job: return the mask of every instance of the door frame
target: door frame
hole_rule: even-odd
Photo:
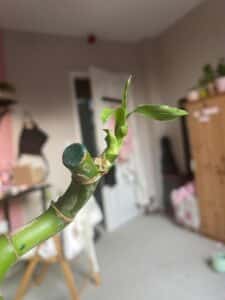
[[[78,99],[75,92],[74,85],[74,81],[78,78],[86,78],[90,79],[90,76],[87,71],[73,71],[69,73],[69,82],[70,98],[72,110],[72,114],[73,124],[75,135],[81,142],[82,140],[82,135],[79,118],[78,107]]]
[[[74,85],[74,81],[77,79],[89,79],[91,83],[91,77],[88,71],[74,71],[69,73],[69,84],[71,103],[72,111],[73,125],[75,133],[75,135],[82,144],[82,132],[80,123],[80,119],[78,107],[78,100],[75,89]],[[101,192],[101,198],[102,196],[101,202],[102,202],[100,206],[101,206],[103,217],[103,223],[105,223],[105,217],[106,219],[104,208],[104,195],[102,191]],[[97,140],[96,141],[96,145],[98,151],[98,149]]]

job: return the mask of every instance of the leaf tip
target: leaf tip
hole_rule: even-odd
[[[110,108],[104,108],[101,113],[100,116],[102,123],[105,124],[108,120],[114,113],[115,110]]]
[[[178,109],[178,113],[180,117],[185,116],[189,115],[188,114],[188,112],[186,110],[182,109]]]
[[[130,84],[134,77],[131,73],[128,78],[128,84]]]

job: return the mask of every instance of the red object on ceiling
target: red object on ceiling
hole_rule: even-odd
[[[88,37],[88,43],[91,44],[95,44],[97,39],[96,40],[96,36],[93,34],[89,34]]]

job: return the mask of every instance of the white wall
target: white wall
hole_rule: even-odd
[[[187,90],[196,83],[201,73],[201,69],[204,64],[209,63],[216,64],[219,58],[225,57],[225,20],[224,16],[225,8],[225,0],[216,0],[212,1],[208,0],[180,20],[158,38],[151,40],[147,39],[140,44],[140,55],[142,62],[142,74],[143,82],[145,86],[144,91],[146,99],[152,103],[164,103],[170,105],[177,106],[177,100],[185,96]],[[160,139],[163,135],[169,135],[171,138],[175,155],[182,171],[184,167],[183,148],[181,134],[180,122],[178,120],[171,122],[151,122],[153,134],[151,138],[154,155],[153,165],[155,172],[155,187],[158,200],[162,199],[161,165],[160,160],[161,156]]]
[[[157,104],[161,103],[159,80],[158,63],[158,58],[156,50],[154,41],[150,40],[145,40],[139,44],[139,50],[141,69],[141,73],[140,77],[142,81],[143,86],[142,90],[143,94],[143,103],[150,102],[148,103]],[[145,126],[147,126],[146,132],[147,130],[150,134],[150,144],[148,140],[147,142],[149,145],[148,149],[148,153],[154,153],[148,158],[150,159],[149,163],[151,170],[153,170],[154,177],[152,180],[152,184],[154,184],[155,198],[159,206],[163,205],[162,204],[162,188],[161,165],[161,157],[159,143],[160,145],[161,129],[161,122],[155,121],[148,121]],[[148,155],[146,152],[146,158]],[[144,123],[144,119],[142,122]]]
[[[64,168],[61,163],[61,154],[66,143],[76,141],[78,129],[74,131],[73,122],[73,115],[69,82],[69,71],[86,71],[90,65],[111,71],[131,73],[135,74],[135,98],[137,102],[166,103],[172,105],[177,105],[177,100],[184,95],[188,88],[195,83],[200,74],[202,65],[208,62],[215,63],[220,56],[225,56],[225,20],[224,16],[225,6],[225,0],[215,0],[205,2],[177,23],[162,35],[153,41],[147,40],[137,45],[98,41],[96,45],[89,46],[85,40],[63,37],[8,31],[4,32],[5,53],[8,79],[16,84],[21,105],[32,112],[34,117],[49,134],[50,139],[45,151],[50,159],[51,175],[50,180],[63,190],[68,179]],[[149,191],[153,189],[159,201],[161,195],[160,154],[159,142],[162,135],[167,134],[171,136],[175,152],[181,167],[183,166],[183,151],[181,141],[179,121],[167,123],[149,122],[139,118],[138,123],[142,143],[143,155],[142,167],[146,168],[146,177],[151,175],[154,168],[154,179],[149,180]]]
[[[79,140],[78,128],[74,128],[73,112],[71,102],[71,94],[69,78],[69,73],[73,71],[87,71],[88,67],[92,65],[107,70],[119,72],[131,73],[135,74],[134,91],[137,102],[142,102],[143,96],[142,67],[139,61],[139,48],[137,45],[98,41],[95,45],[90,45],[84,40],[66,37],[62,37],[39,34],[25,33],[10,31],[4,31],[4,42],[7,72],[7,79],[16,85],[18,93],[20,106],[31,112],[33,116],[44,130],[51,136],[44,150],[50,162],[50,181],[60,189],[64,189],[67,181],[68,183],[68,173],[62,165],[61,160],[61,154],[66,144]],[[145,132],[147,120],[138,122],[139,132],[142,132],[143,166],[146,170],[146,177],[151,173],[151,153],[149,149],[150,145],[151,132]],[[19,122],[16,122],[17,126],[16,131],[16,137],[20,129]],[[148,188],[150,193],[154,186],[152,183]]]
[[[205,2],[182,19],[165,32],[153,42],[153,49],[147,46],[147,41],[145,44],[146,50],[146,56],[148,60],[153,62],[148,69],[149,76],[153,73],[149,82],[154,85],[151,89],[153,99],[162,103],[173,105],[177,105],[177,100],[185,95],[188,89],[195,84],[200,76],[202,66],[207,63],[211,63],[216,64],[219,58],[225,57],[225,20],[224,16],[225,8],[225,0],[215,0]],[[157,128],[157,135],[158,137],[164,134],[170,135],[172,139],[175,153],[182,169],[183,167],[183,152],[179,120],[174,122],[160,124]],[[152,51],[150,57],[148,57],[148,49]]]
[[[189,87],[196,83],[196,81],[199,77],[203,65],[208,62],[217,63],[218,59],[225,56],[225,20],[224,16],[225,8],[225,0],[215,0],[213,1],[207,1],[192,12],[171,28],[155,41],[157,44],[160,56],[161,75],[162,85],[162,94],[168,96],[166,97],[172,101],[179,97],[182,97]]]

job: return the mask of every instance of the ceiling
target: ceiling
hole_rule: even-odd
[[[90,33],[95,33],[100,39],[134,42],[149,37],[154,37],[160,34],[176,21],[202,2],[204,0],[41,0],[0,0],[0,27],[10,29],[26,31],[78,36],[85,36]]]

